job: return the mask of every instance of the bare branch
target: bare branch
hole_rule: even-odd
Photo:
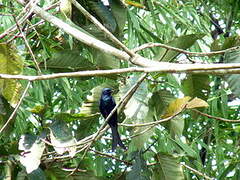
[[[45,80],[60,78],[67,77],[74,77],[95,76],[99,76],[117,74],[136,72],[143,72],[148,73],[152,72],[167,73],[187,73],[196,74],[200,73],[217,74],[240,74],[240,63],[218,64],[181,64],[167,63],[169,64],[165,66],[163,64],[162,67],[148,67],[144,68],[138,67],[134,67],[118,69],[106,70],[101,70],[83,71],[64,73],[59,73],[42,75],[34,76],[22,75],[0,74],[0,79],[11,79],[26,80],[30,81]]]
[[[197,170],[183,163],[181,163],[179,164],[186,168],[190,170],[198,175],[199,175],[205,178],[205,179],[212,180],[215,178],[212,178],[201,172],[200,172]]]
[[[145,48],[160,47],[171,50],[185,54],[189,56],[199,56],[197,57],[206,56],[211,56],[223,54],[227,52],[228,51],[236,50],[240,48],[239,46],[230,48],[224,50],[211,52],[193,52],[187,51],[183,49],[178,48],[163,44],[159,43],[147,43],[145,44],[144,44],[138,47],[133,49],[134,53],[135,52],[145,49]]]
[[[206,117],[218,120],[226,122],[236,123],[240,123],[240,120],[232,120],[219,117],[213,116],[210,115],[199,111],[195,109],[190,109],[193,111],[203,116],[207,116]]]
[[[41,74],[41,69],[40,69],[34,54],[29,44],[27,39],[20,26],[20,25],[17,20],[15,16],[16,15],[13,15],[14,20],[19,31],[24,41],[26,46],[29,51],[31,56],[32,56],[33,60],[34,63],[37,69],[39,74]],[[12,13],[14,14],[14,12]]]

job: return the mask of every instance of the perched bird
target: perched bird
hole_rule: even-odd
[[[104,88],[102,91],[102,92],[99,104],[99,108],[101,113],[105,119],[106,119],[111,112],[114,108],[116,105],[115,101],[111,94],[112,92],[113,91],[109,88]],[[112,151],[114,151],[118,145],[125,150],[126,150],[126,148],[122,142],[120,138],[120,136],[118,132],[117,117],[117,112],[116,110],[109,120],[108,123],[111,129],[112,133]]]

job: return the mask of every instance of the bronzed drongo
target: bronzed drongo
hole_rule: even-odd
[[[105,119],[106,119],[111,112],[114,108],[116,105],[115,101],[111,94],[112,92],[113,91],[109,88],[104,88],[102,91],[102,92],[99,104],[99,108],[101,113]],[[116,110],[109,120],[108,123],[111,129],[112,133],[112,151],[114,151],[118,145],[124,149],[126,149],[126,148],[122,142],[120,138],[120,136],[118,132],[118,127],[117,122],[118,124],[117,117],[117,112]]]

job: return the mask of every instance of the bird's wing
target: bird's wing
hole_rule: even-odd
[[[104,118],[105,118],[109,115],[108,114],[106,110],[106,107],[105,107],[102,99],[100,99],[99,105],[99,109]]]

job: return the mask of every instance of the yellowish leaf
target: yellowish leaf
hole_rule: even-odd
[[[140,3],[130,0],[125,0],[124,2],[129,5],[134,6],[138,8],[145,8],[145,6]]]
[[[209,106],[207,102],[199,98],[195,97],[195,98],[188,102],[186,108],[189,109],[201,107],[208,107]]]
[[[187,96],[183,98],[179,98],[171,102],[168,107],[165,113],[162,117],[162,118],[166,118],[172,116],[177,113],[181,111],[182,111],[182,110],[188,103],[191,98],[192,97]]]
[[[23,64],[22,60],[18,54],[17,53],[15,48],[10,45],[6,44],[0,44],[0,73],[5,74],[12,74],[14,75],[19,74],[21,73],[23,68]],[[13,105],[17,103],[19,99],[20,95],[21,85],[16,80],[0,79],[0,94],[1,94]]]

